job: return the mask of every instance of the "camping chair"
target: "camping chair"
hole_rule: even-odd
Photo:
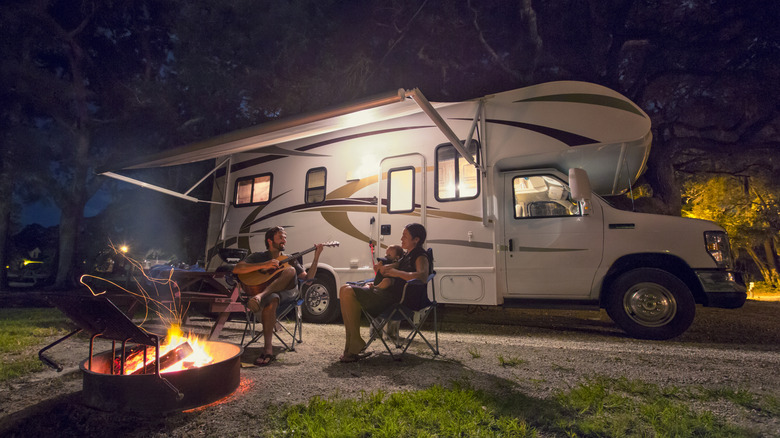
[[[277,308],[274,335],[279,342],[289,351],[295,351],[295,347],[296,343],[302,343],[302,307],[304,300],[301,291],[306,281],[299,281],[296,289],[298,293],[291,299],[287,299],[280,302]],[[263,334],[262,330],[258,331],[256,329],[257,319],[254,313],[246,306],[250,297],[246,295],[242,289],[240,301],[244,304],[246,320],[244,330],[242,336],[241,345],[245,348],[262,338]],[[281,323],[290,320],[294,321],[292,330]],[[247,333],[251,339],[245,345],[243,340],[247,337]],[[283,336],[289,340],[283,339]]]
[[[436,273],[433,267],[433,253],[430,247],[427,251],[430,267],[430,273],[425,282],[416,279],[405,282],[400,302],[382,311],[377,315],[372,315],[363,308],[363,312],[372,328],[371,335],[363,350],[365,351],[374,340],[378,338],[383,344],[394,360],[400,360],[400,355],[404,354],[417,336],[423,339],[434,355],[439,355],[438,340],[437,302],[436,300],[434,278]],[[405,338],[395,341],[395,346],[401,350],[399,357],[395,356],[382,335],[385,327],[390,321],[407,322],[412,329]],[[421,331],[423,325],[431,313],[433,313],[433,327],[435,338],[435,344],[431,344]],[[426,301],[423,307],[418,310],[414,310],[407,305],[407,294],[411,300],[416,294]],[[428,299],[427,294],[428,284],[431,285],[432,297]]]

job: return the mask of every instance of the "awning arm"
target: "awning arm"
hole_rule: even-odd
[[[421,109],[441,131],[455,148],[468,163],[483,171],[485,170],[480,164],[476,163],[474,159],[468,151],[464,148],[459,139],[446,122],[420,91],[416,88],[405,93],[406,97],[411,97],[418,105]],[[475,116],[475,122],[472,128],[472,134],[476,121]]]
[[[212,170],[205,175],[196,183],[188,190],[183,195],[187,195],[202,183],[210,176],[214,173],[226,163],[230,160],[229,156],[228,158],[223,159],[223,161],[215,166]]]
[[[468,151],[473,138],[474,133],[476,129],[479,118],[484,105],[484,100],[480,99],[471,127],[464,146],[464,150]],[[480,164],[481,165],[475,165],[480,171],[484,171],[484,167]]]
[[[157,191],[169,195],[197,203],[200,202],[222,205],[224,203],[207,200],[201,200],[197,198],[171,190],[135,179],[111,172],[105,172],[100,174],[109,177],[145,188]]]

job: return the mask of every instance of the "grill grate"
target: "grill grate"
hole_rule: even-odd
[[[151,346],[156,346],[158,342],[158,336],[147,332],[133,323],[128,317],[107,298],[102,296],[95,297],[91,296],[51,295],[49,299],[52,303],[83,330],[93,335],[98,335],[102,338],[115,341],[127,342]]]
[[[89,369],[92,370],[92,363],[94,347],[94,340],[99,337],[112,341],[112,351],[116,354],[116,341],[121,342],[120,373],[124,373],[124,369],[128,342],[134,344],[155,347],[154,371],[159,377],[159,337],[144,330],[135,324],[105,296],[59,295],[48,295],[47,299],[75,323],[80,328],[40,350],[38,354],[40,360],[45,364],[60,371],[64,368],[43,354],[48,350],[66,339],[81,331],[86,331],[91,335],[89,350]],[[144,350],[144,362],[146,362],[146,354]]]

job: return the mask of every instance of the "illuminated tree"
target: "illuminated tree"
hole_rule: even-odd
[[[687,201],[683,208],[684,215],[714,221],[723,227],[730,234],[733,250],[744,250],[756,264],[765,280],[775,286],[780,285],[777,266],[777,252],[780,227],[780,199],[778,187],[766,178],[755,178],[728,176],[718,176],[693,180],[685,184],[684,195]]]

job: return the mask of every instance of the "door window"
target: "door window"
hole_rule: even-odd
[[[515,176],[512,181],[514,206],[514,219],[549,217],[580,216],[580,210],[579,205],[571,199],[569,188],[561,181],[550,176],[542,175],[538,176]]]
[[[415,186],[414,175],[415,171],[414,167],[403,167],[389,170],[387,178],[388,182],[387,192],[388,202],[387,209],[388,213],[408,213],[414,211],[414,198]]]

